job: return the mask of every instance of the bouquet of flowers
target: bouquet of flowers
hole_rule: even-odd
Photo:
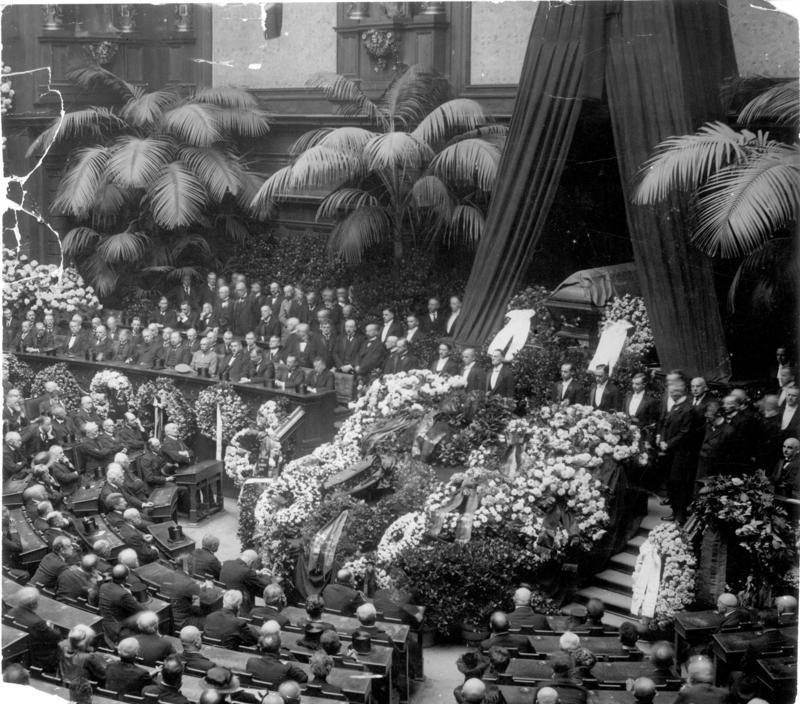
[[[284,409],[274,400],[269,400],[260,406],[257,412],[256,420],[256,424],[259,429],[268,430],[276,432],[283,422],[287,415]]]
[[[12,87],[10,77],[8,77],[12,70],[10,66],[0,62],[2,73],[2,82],[0,82],[0,114],[5,115],[12,109],[15,92]]]
[[[632,332],[628,339],[627,349],[642,356],[655,349],[655,343],[645,303],[643,297],[626,294],[621,297],[614,297],[607,303],[600,326],[601,331],[606,324],[622,320],[626,321],[634,326]]]
[[[249,410],[242,399],[229,383],[224,382],[205,388],[199,393],[196,404],[197,421],[200,432],[207,437],[212,439],[216,437],[217,418],[216,414],[218,404],[222,415],[222,438],[225,443],[229,442],[236,433],[246,427],[249,422]]]
[[[8,383],[10,388],[18,388],[24,397],[28,397],[30,394],[31,385],[34,378],[34,373],[31,367],[25,361],[19,360],[14,354],[2,354],[3,378]]]
[[[377,547],[376,556],[378,565],[388,568],[395,564],[400,555],[419,546],[423,540],[427,527],[427,518],[425,513],[421,511],[415,511],[403,515],[396,519],[386,530]]]
[[[62,401],[69,414],[79,410],[81,397],[86,394],[79,386],[75,378],[68,368],[67,363],[59,363],[43,368],[34,377],[31,386],[31,397],[37,397],[44,394],[44,387],[46,382],[51,381],[56,383],[60,389]]]
[[[349,560],[343,563],[341,569],[348,569],[353,576],[358,589],[365,589],[366,585],[367,572],[370,566],[373,568],[377,586],[380,589],[389,589],[395,586],[394,582],[388,571],[382,567],[373,563],[367,556],[362,555]]]
[[[162,408],[166,416],[165,423],[175,423],[178,428],[178,436],[185,441],[193,435],[196,429],[196,417],[193,408],[181,391],[177,388],[172,380],[166,377],[158,377],[154,380],[146,382],[138,388],[134,401],[137,417],[141,419],[146,428],[152,432],[154,425],[154,408]]]
[[[46,312],[86,313],[98,310],[102,307],[92,287],[85,284],[82,278],[75,269],[40,264],[35,260],[29,260],[26,254],[19,254],[13,249],[3,249],[3,306],[14,312],[23,312],[31,309]]]
[[[235,433],[225,450],[224,461],[224,467],[227,475],[232,478],[237,486],[241,486],[247,478],[255,476],[256,472],[256,463],[259,445],[258,437],[259,431],[247,428]]]
[[[635,591],[643,587],[641,576],[646,553],[652,550],[661,557],[661,578],[653,616],[661,627],[673,620],[676,611],[680,611],[693,602],[696,567],[696,559],[681,529],[677,524],[670,523],[657,526],[651,531],[637,559],[632,580]]]
[[[113,408],[115,415],[123,414],[131,408],[134,395],[131,383],[127,377],[118,371],[107,369],[96,373],[90,383],[90,391],[103,394]]]
[[[105,393],[96,391],[90,391],[90,397],[91,397],[95,415],[102,421],[110,417],[110,406],[108,398]]]

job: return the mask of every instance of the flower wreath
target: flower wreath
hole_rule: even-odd
[[[270,430],[259,430],[251,428],[245,428],[234,435],[225,451],[224,462],[226,473],[233,479],[237,486],[243,484],[246,479],[264,474],[263,469],[274,471],[278,468],[282,459],[281,445],[276,435]],[[260,456],[262,441],[265,433],[270,437],[270,449],[269,456],[265,458]]]
[[[178,429],[178,436],[185,441],[196,431],[196,417],[193,408],[181,391],[177,388],[172,380],[165,377],[159,377],[152,381],[146,382],[139,387],[134,402],[137,416],[149,430],[153,430],[153,408],[155,400],[165,410],[168,422],[176,424]]]
[[[230,442],[234,435],[249,424],[249,411],[245,403],[229,383],[223,382],[204,389],[199,393],[196,404],[197,419],[199,431],[208,438],[215,439],[217,422],[216,413],[217,404],[219,404],[222,416],[222,436],[223,442]]]
[[[95,374],[90,383],[90,391],[92,392],[104,394],[108,401],[110,406],[118,413],[123,413],[129,410],[133,401],[133,389],[130,380],[122,373],[112,370],[102,370]]]
[[[661,578],[654,611],[654,618],[661,622],[672,621],[676,611],[682,610],[694,600],[694,591],[696,559],[680,528],[674,524],[659,525],[650,532],[647,539],[640,549],[636,562],[633,576],[634,602],[638,591],[644,588],[644,582],[641,577],[646,555],[649,551],[657,553],[661,559]]]
[[[359,589],[364,590],[366,586],[365,584],[367,568],[371,563],[367,556],[363,555],[347,561],[342,565],[341,569],[347,570],[352,574]],[[396,585],[390,574],[382,567],[374,565],[375,574],[377,585],[379,589],[388,589]]]
[[[54,381],[60,389],[60,396],[67,411],[71,413],[79,410],[80,399],[85,393],[80,387],[72,373],[70,372],[66,363],[56,363],[41,370],[34,376],[31,386],[31,397],[35,398],[44,394],[44,386],[47,381]]]
[[[420,545],[427,528],[427,519],[424,512],[417,511],[404,514],[398,518],[387,528],[378,545],[376,553],[379,564],[388,566],[395,563],[398,557],[403,553]]]
[[[30,392],[31,385],[34,378],[34,373],[31,367],[25,362],[18,359],[14,354],[2,354],[3,374],[3,378],[7,380],[11,388],[18,388],[24,397],[28,397]]]

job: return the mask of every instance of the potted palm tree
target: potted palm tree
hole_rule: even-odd
[[[225,240],[245,240],[247,209],[262,179],[249,170],[237,147],[237,139],[261,137],[269,130],[268,119],[248,92],[228,87],[203,88],[184,96],[176,90],[145,91],[94,63],[71,71],[70,78],[86,89],[111,89],[120,99],[113,107],[92,107],[66,112],[35,139],[28,151],[28,156],[47,151],[55,143],[78,138],[83,145],[71,151],[52,209],[72,217],[77,225],[62,238],[65,255],[78,263],[101,297],[110,295],[122,280],[130,282],[140,273],[180,277],[194,272],[193,264],[212,258],[211,239],[219,232]]]
[[[483,233],[485,216],[507,130],[505,126],[497,125],[475,100],[449,99],[447,84],[433,70],[416,64],[399,73],[376,101],[369,98],[354,81],[337,74],[317,74],[308,85],[320,88],[342,113],[363,120],[363,126],[316,129],[301,136],[291,148],[292,162],[266,179],[251,203],[261,217],[268,217],[278,204],[295,194],[322,190],[327,193],[317,209],[317,219],[334,221],[328,244],[330,253],[352,264],[359,263],[369,248],[379,243],[391,243],[395,264],[399,264],[410,246],[423,247],[441,243],[474,246]]]

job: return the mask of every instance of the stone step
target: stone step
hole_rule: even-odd
[[[630,580],[630,577],[633,573],[638,554],[638,550],[636,554],[628,552],[619,553],[611,557],[609,563],[609,567],[625,574]]]
[[[624,616],[630,614],[631,596],[597,586],[591,585],[578,591],[576,596],[576,600],[585,602],[592,598],[600,599],[605,605],[607,614],[610,611]]]
[[[619,571],[615,569],[607,569],[595,575],[592,584],[601,587],[630,596],[632,592],[632,585],[631,574]]]

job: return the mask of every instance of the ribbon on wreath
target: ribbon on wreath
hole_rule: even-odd
[[[635,568],[636,579],[633,585],[633,592],[630,610],[632,615],[637,616],[654,617],[656,605],[660,589],[661,575],[661,556],[649,540],[645,540],[640,549]]]

